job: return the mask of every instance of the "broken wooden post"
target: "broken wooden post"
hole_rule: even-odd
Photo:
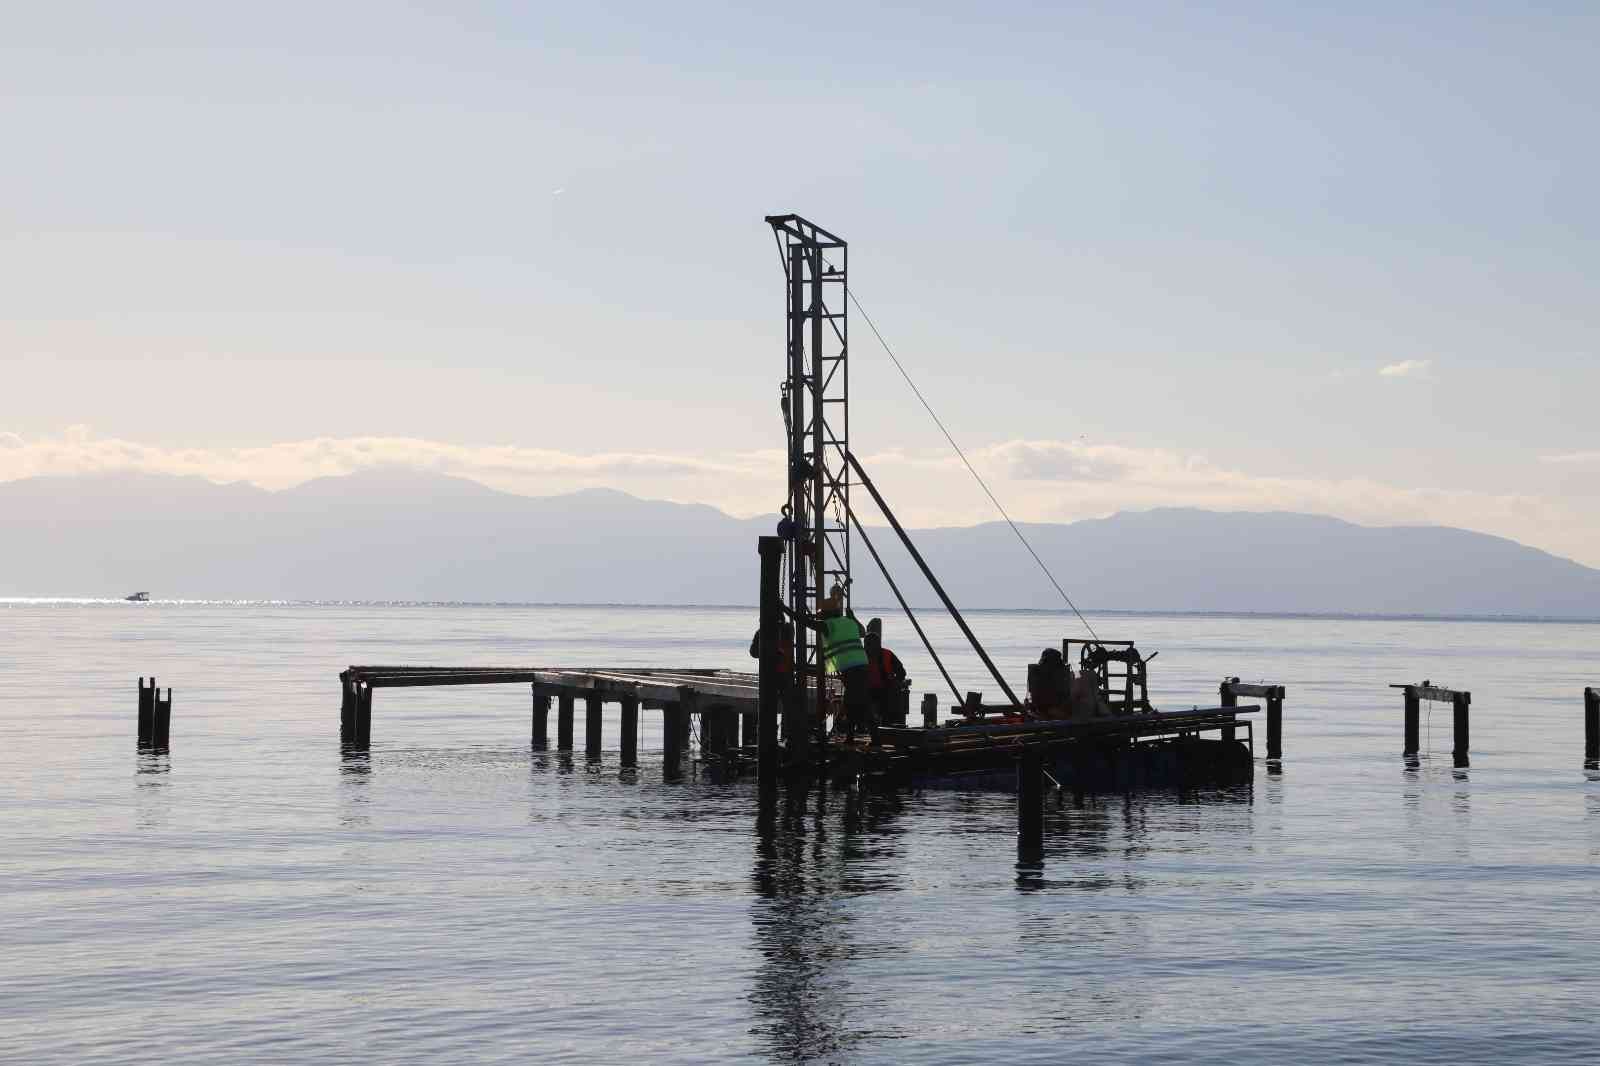
[[[639,711],[639,698],[632,694],[621,697],[621,761],[623,766],[637,766],[637,750]]]
[[[171,703],[172,697],[170,686],[164,700],[152,684],[153,712],[153,723],[152,742],[156,749],[166,749],[170,743]]]
[[[1414,686],[1405,686],[1404,691],[1404,744],[1403,755],[1413,757],[1418,756],[1420,745],[1420,700]]]
[[[1469,711],[1471,696],[1470,692],[1455,692],[1452,696],[1454,744],[1453,749],[1453,759],[1455,767],[1464,768],[1470,766],[1469,751]]]
[[[573,746],[573,728],[574,696],[570,690],[561,690],[558,694],[558,726],[557,749],[563,751],[571,751]]]
[[[341,692],[340,725],[340,742],[347,745],[353,743],[355,726],[356,701],[352,676],[349,670],[340,672]]]
[[[600,694],[586,694],[584,698],[586,715],[586,756],[596,758],[600,755],[602,744],[603,703]]]
[[[532,702],[530,743],[533,748],[541,750],[548,748],[548,723],[550,692],[535,682],[531,687]]]
[[[348,745],[355,734],[355,693],[350,692],[350,671],[339,671],[339,743]]]
[[[142,675],[139,679],[137,714],[137,744],[141,747],[149,747],[153,742],[153,727],[155,679],[150,677],[149,687],[146,686],[146,680]]]
[[[360,749],[370,747],[371,716],[373,689],[370,681],[357,681],[356,686],[356,708],[354,725],[353,744]]]
[[[921,708],[923,727],[929,729],[937,727],[938,709],[938,696],[933,693],[927,693],[922,696]]]
[[[1044,780],[1043,761],[1037,746],[1024,747],[1019,758],[1017,772],[1017,794],[1018,848],[1023,849],[1037,849],[1043,845],[1043,810]]]
[[[1273,692],[1267,696],[1267,749],[1266,756],[1268,760],[1282,761],[1282,721],[1285,690],[1284,686],[1273,686]]]
[[[1585,764],[1590,768],[1600,768],[1600,689],[1589,687],[1584,689],[1585,715]]]

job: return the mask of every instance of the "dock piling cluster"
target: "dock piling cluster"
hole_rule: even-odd
[[[341,689],[341,744],[346,747],[365,748],[370,742],[372,695],[371,685],[357,676],[351,669],[340,673]]]
[[[1230,677],[1222,682],[1219,690],[1220,702],[1223,707],[1236,707],[1239,695],[1266,699],[1266,758],[1270,761],[1282,760],[1282,740],[1283,708],[1286,691],[1283,685],[1273,685],[1241,683],[1239,677]]]
[[[154,676],[148,678],[148,686],[144,677],[139,677],[138,698],[138,746],[142,748],[167,749],[170,742],[170,731],[172,692],[171,687],[167,688],[165,700],[161,698]]]
[[[1404,701],[1404,744],[1403,755],[1408,761],[1418,759],[1420,750],[1420,706],[1422,702],[1447,702],[1453,706],[1453,759],[1455,767],[1462,768],[1470,767],[1470,716],[1471,692],[1441,688],[1426,681],[1420,684],[1396,684],[1389,687],[1402,690]]]

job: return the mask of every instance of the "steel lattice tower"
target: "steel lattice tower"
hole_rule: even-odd
[[[794,549],[789,554],[787,597],[792,611],[812,614],[833,583],[843,587],[848,604],[850,571],[849,503],[848,329],[847,246],[843,240],[798,215],[767,216],[775,234],[786,275],[787,338],[784,410],[788,431],[788,515],[795,527]],[[803,677],[817,667],[816,650],[802,628],[797,630],[795,644],[797,671]]]

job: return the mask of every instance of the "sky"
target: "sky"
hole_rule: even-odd
[[[799,212],[850,240],[852,290],[1015,518],[1057,522],[1158,505],[1317,512],[1368,524],[1443,524],[1495,533],[1600,567],[1600,218],[1593,108],[1600,94],[1600,9],[1592,5],[1066,5],[332,4],[29,4],[0,1],[0,478],[134,468],[279,487],[377,464],[417,465],[536,495],[599,485],[751,515],[776,509],[782,493],[783,278],[764,214]],[[852,337],[852,440],[903,519],[919,525],[971,524],[996,515],[859,320]]]

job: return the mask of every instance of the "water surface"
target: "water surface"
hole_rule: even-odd
[[[348,663],[749,666],[750,613],[731,609],[0,602],[0,727],[10,779],[0,794],[0,1060],[24,1062],[524,1062],[893,1061],[1564,1062],[1590,1058],[1595,1012],[1600,786],[1582,768],[1581,688],[1600,683],[1599,626],[1478,622],[1090,616],[1104,637],[1135,637],[1154,661],[1152,698],[1166,708],[1212,703],[1223,674],[1288,685],[1284,771],[1229,790],[1106,796],[1050,809],[1043,857],[1018,862],[1010,797],[954,791],[788,793],[774,833],[758,834],[753,786],[699,776],[662,783],[659,714],[643,714],[639,769],[618,766],[613,706],[600,761],[529,750],[527,687],[378,691],[369,758],[340,755],[337,671]],[[1387,684],[1424,679],[1473,690],[1473,766],[1451,768],[1449,707],[1424,719],[1426,756],[1415,770],[1402,765],[1400,700]],[[1075,632],[1065,616],[985,611],[972,621],[1015,683],[1040,648]],[[153,674],[175,690],[171,755],[139,756],[134,748],[136,677]],[[886,611],[889,639],[926,692],[936,673]],[[959,686],[997,692],[967,655],[954,660]],[[941,648],[959,648],[952,626],[932,625]]]

